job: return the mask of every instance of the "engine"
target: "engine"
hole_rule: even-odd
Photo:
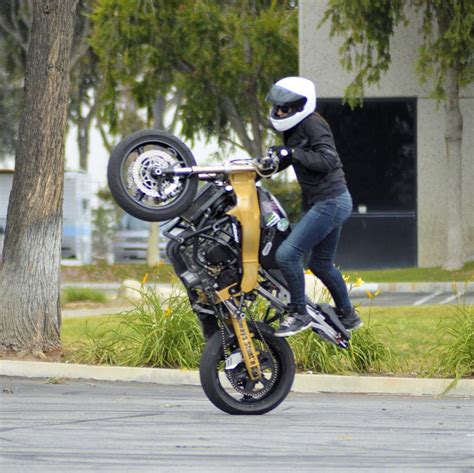
[[[180,274],[180,278],[188,289],[194,289],[200,286],[206,290],[220,290],[240,281],[242,273],[242,268],[240,250],[240,230],[239,225],[235,218],[229,217],[222,223],[215,222],[205,226],[210,229],[205,232],[197,232],[183,243],[180,247],[180,255],[188,271]]]

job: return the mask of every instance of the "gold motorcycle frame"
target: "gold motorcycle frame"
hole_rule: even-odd
[[[239,285],[233,284],[220,290],[216,293],[220,299],[229,309],[231,321],[244,361],[249,376],[252,381],[260,379],[262,375],[258,358],[259,354],[256,349],[244,314],[235,308],[232,300],[239,299],[244,293],[249,293],[256,289],[258,283],[260,232],[260,207],[258,199],[256,184],[257,173],[261,175],[257,170],[255,165],[244,165],[232,164],[225,166],[215,166],[203,167],[195,166],[175,169],[175,174],[196,174],[201,178],[208,179],[214,175],[222,174],[227,175],[236,197],[237,204],[226,214],[236,217],[240,223],[242,231],[242,278]],[[275,169],[269,174],[264,174],[265,178],[274,173]]]

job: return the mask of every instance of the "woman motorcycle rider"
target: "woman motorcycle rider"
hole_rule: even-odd
[[[316,94],[315,85],[310,80],[299,77],[286,77],[275,83],[271,88],[266,99],[273,104],[270,119],[273,126],[276,130],[283,133],[283,145],[269,148],[269,154],[277,154],[280,160],[279,171],[292,165],[302,190],[303,206],[304,215],[278,249],[276,255],[276,260],[287,282],[291,297],[287,317],[275,333],[283,337],[293,335],[309,327],[311,323],[311,318],[306,309],[304,272],[302,264],[303,256],[311,252],[308,266],[312,273],[320,279],[329,291],[336,305],[336,311],[345,327],[350,330],[360,327],[362,323],[350,301],[345,282],[340,272],[333,264],[342,226],[351,214],[352,208],[352,199],[347,187],[341,161],[337,152],[331,130],[327,122],[316,111]]]

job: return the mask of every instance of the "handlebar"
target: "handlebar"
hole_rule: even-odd
[[[275,155],[261,158],[250,158],[245,160],[239,159],[234,162],[230,162],[223,165],[199,166],[183,167],[155,168],[152,173],[153,177],[166,176],[172,176],[197,175],[201,178],[209,177],[220,174],[228,175],[233,173],[246,172],[255,172],[262,177],[269,177],[278,171],[279,158]],[[242,165],[242,161],[247,161],[248,163]]]

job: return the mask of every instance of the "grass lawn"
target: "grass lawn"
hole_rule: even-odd
[[[342,269],[343,274],[351,275],[353,281],[359,275],[365,282],[440,282],[465,281],[474,280],[474,261],[466,264],[462,270],[456,271],[446,271],[439,267],[431,268],[407,268],[379,270],[362,270]]]
[[[167,282],[176,277],[172,268],[169,264],[161,264],[155,268],[151,268],[144,264],[118,264],[110,265],[102,263],[93,265],[77,266],[63,266],[61,269],[62,281],[71,283],[76,282],[119,282],[125,279],[135,279],[141,281],[146,273],[158,281]],[[353,282],[359,275],[366,282],[443,282],[474,280],[474,261],[465,265],[462,271],[446,271],[440,268],[412,268],[377,270],[342,269],[343,274],[351,275]]]
[[[73,283],[76,282],[120,282],[126,279],[133,279],[141,281],[146,274],[158,281],[164,282],[168,282],[176,277],[170,264],[161,264],[153,269],[145,264],[116,264],[110,265],[102,263],[80,266],[61,266],[61,278],[63,282]]]
[[[87,334],[101,329],[108,330],[113,328],[118,324],[119,316],[102,316],[80,317],[72,317],[64,318],[62,322],[61,332],[61,336],[63,348],[66,352],[73,350],[75,345],[86,340]]]
[[[437,305],[418,307],[413,306],[393,307],[373,307],[369,314],[369,308],[361,308],[361,315],[365,325],[370,324],[374,329],[380,340],[400,358],[402,373],[408,375],[423,372],[431,366],[431,350],[436,347],[437,341],[441,335],[441,331],[439,325],[442,320],[454,316],[454,307]]]
[[[439,322],[446,318],[454,317],[454,307],[450,306],[396,307],[379,307],[375,306],[371,308],[361,308],[360,312],[365,325],[370,325],[384,344],[395,354],[399,357],[401,364],[399,371],[393,374],[401,376],[410,376],[425,372],[430,368],[433,356],[429,351],[436,348],[440,333]],[[77,344],[86,340],[86,334],[95,331],[105,331],[115,328],[120,320],[119,316],[96,317],[65,318],[63,322],[62,335],[63,345],[67,359],[74,360],[74,352]]]

